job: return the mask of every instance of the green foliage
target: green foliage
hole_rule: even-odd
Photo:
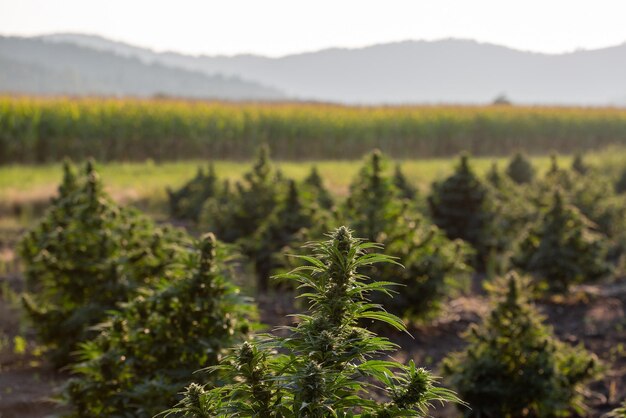
[[[251,171],[244,174],[243,182],[236,182],[234,191],[228,191],[228,199],[226,200],[218,196],[207,201],[203,209],[201,227],[215,233],[220,239],[226,242],[234,242],[242,238],[251,237],[265,219],[270,215],[277,205],[279,190],[282,183],[280,179],[281,175],[272,166],[269,156],[269,150],[268,146],[261,146],[258,151],[257,158]]]
[[[396,163],[393,179],[393,183],[396,188],[399,192],[401,198],[406,199],[412,201],[417,197],[417,190],[408,180],[402,171],[400,165]]]
[[[358,416],[371,417],[424,416],[432,402],[459,401],[451,391],[437,386],[434,377],[424,369],[416,367],[413,362],[406,366],[391,360],[380,359],[381,355],[397,349],[393,343],[359,326],[362,321],[377,320],[387,323],[400,330],[404,330],[403,322],[366,299],[373,292],[387,292],[385,283],[369,280],[358,272],[363,268],[379,262],[391,262],[390,257],[372,252],[379,246],[354,239],[348,229],[341,227],[332,233],[330,240],[313,244],[313,256],[302,256],[309,263],[282,277],[293,280],[306,292],[300,295],[308,301],[309,313],[296,315],[297,325],[288,327],[288,337],[265,335],[257,341],[244,343],[212,371],[220,374],[227,383],[209,390],[195,383],[188,387],[181,402],[165,415],[188,417],[229,417],[246,416],[269,417],[339,417]],[[375,387],[388,402],[378,401],[372,391]]]
[[[558,163],[557,156],[553,153],[550,158],[551,159],[550,166],[544,176],[533,183],[527,190],[528,199],[535,205],[538,211],[550,208],[553,203],[553,199],[555,191],[560,191],[563,198],[567,200],[578,185],[582,186],[585,181],[581,181],[582,176],[577,175],[575,172],[561,168]],[[589,186],[585,183],[584,187]]]
[[[404,215],[399,220],[387,239],[385,246],[387,254],[402,262],[404,267],[390,262],[382,265],[372,273],[383,280],[400,284],[392,298],[382,296],[374,300],[383,304],[387,311],[406,318],[419,320],[431,318],[439,312],[444,301],[467,287],[472,269],[469,263],[473,254],[471,247],[461,240],[450,241],[439,228],[429,223],[423,216],[417,215],[410,216]]]
[[[167,228],[158,228],[150,221],[133,210],[123,208],[114,203],[106,193],[92,163],[88,163],[84,178],[77,179],[71,166],[66,163],[63,183],[59,189],[59,195],[38,225],[24,237],[19,246],[19,253],[24,264],[24,272],[28,289],[32,294],[24,298],[25,308],[41,341],[51,348],[55,365],[66,365],[78,344],[96,334],[90,327],[102,321],[106,312],[134,295],[138,287],[149,284],[154,276],[163,276],[168,267],[180,254],[180,243],[186,240],[184,233]]]
[[[387,160],[378,149],[366,156],[364,163],[355,180],[350,187],[350,194],[344,209],[344,216],[358,234],[374,242],[383,242],[386,234],[391,230],[406,206],[397,198],[400,194],[395,187],[391,178],[384,173],[387,167]]]
[[[206,175],[200,167],[195,177],[182,186],[179,190],[173,191],[168,188],[167,190],[170,208],[170,214],[173,218],[194,221],[198,221],[201,211],[206,200],[211,197],[215,196],[218,192],[217,188],[218,182],[213,165],[211,164]]]
[[[290,246],[296,243],[302,243],[321,236],[329,220],[317,206],[307,206],[305,201],[301,198],[295,182],[290,180],[286,193],[280,204],[261,225],[251,238],[243,241],[243,246],[247,255],[251,258],[254,264],[257,277],[258,290],[264,292],[268,290],[270,277],[277,269],[286,265],[286,259],[280,256],[280,252],[285,250]]]
[[[626,208],[623,197],[616,196],[613,190],[612,185],[608,179],[593,172],[589,172],[585,175],[579,175],[574,178],[573,184],[567,196],[569,202],[580,210],[583,215],[593,222],[594,228],[607,237],[613,239],[623,234],[626,230]]]
[[[345,219],[351,222],[357,234],[369,237],[368,239],[384,244],[389,255],[396,257],[404,263],[405,269],[393,264],[386,264],[371,273],[384,281],[394,282],[403,285],[394,299],[380,296],[375,301],[384,305],[386,309],[396,314],[414,319],[421,319],[429,317],[437,313],[442,301],[463,287],[470,269],[466,264],[472,252],[465,243],[450,241],[440,229],[430,223],[423,217],[417,214],[411,214],[411,202],[401,199],[403,193],[394,186],[394,181],[398,176],[390,177],[385,172],[387,161],[379,151],[375,151],[367,157],[358,177],[351,186],[351,194],[346,207]]]
[[[58,188],[58,196],[52,200],[52,204],[60,204],[69,196],[78,190],[78,181],[77,176],[76,169],[69,159],[65,159],[63,163],[63,178],[61,183]]]
[[[626,169],[624,169],[615,185],[615,189],[616,193],[621,194],[623,194],[626,190]]]
[[[574,172],[575,172],[581,175],[586,175],[589,171],[589,166],[584,162],[582,154],[578,153],[574,156],[571,167]]]
[[[72,378],[65,388],[64,399],[74,408],[69,417],[129,416],[138,417],[151,417],[176,402],[181,389],[192,380],[198,381],[204,376],[192,374],[198,369],[217,364],[226,349],[244,339],[252,325],[249,320],[254,311],[232,283],[229,263],[230,255],[224,245],[219,245],[212,234],[207,234],[196,243],[195,247],[169,277],[153,289],[144,289],[141,295],[112,314],[105,323],[98,326],[100,333],[96,338],[81,345],[80,356],[82,361],[71,368],[76,377]]]
[[[556,191],[554,195],[552,207],[540,220],[537,224],[530,228],[526,236],[522,239],[518,253],[513,259],[513,263],[518,267],[536,276],[540,281],[544,281],[552,291],[566,291],[570,285],[599,278],[611,271],[606,261],[606,241],[591,230],[589,222],[578,209],[564,203],[560,192]]]
[[[38,98],[2,96],[0,103],[0,163],[36,163],[60,161],[66,156],[77,159],[93,156],[102,161],[179,161],[193,159],[243,160],[250,158],[259,141],[270,141],[276,157],[285,160],[351,159],[377,147],[395,158],[421,158],[448,157],[464,149],[481,156],[510,153],[521,146],[530,153],[539,154],[552,147],[565,154],[577,149],[602,149],[613,145],[624,146],[626,142],[626,110],[616,107],[611,109],[522,106],[350,106],[322,103],[241,103],[167,99],[67,98],[62,97]]]
[[[464,412],[466,417],[498,418],[551,417],[566,415],[573,410],[579,413],[583,411],[581,392],[583,384],[598,373],[598,359],[581,348],[565,344],[554,337],[550,328],[543,324],[543,319],[529,300],[528,282],[512,273],[506,279],[498,282],[491,290],[493,308],[481,325],[471,327],[464,337],[469,344],[465,351],[452,354],[443,363],[444,373],[450,377],[451,384],[458,390],[460,396],[472,407]]]
[[[528,199],[528,189],[531,185],[519,185],[507,176],[501,175],[494,162],[486,177],[488,186],[490,190],[492,219],[486,232],[489,239],[489,246],[497,256],[490,257],[489,264],[486,268],[488,274],[505,272],[509,270],[508,260],[517,240],[527,227],[528,223],[534,221],[537,216],[538,208]]]
[[[545,176],[544,181],[548,186],[552,188],[559,187],[564,190],[570,190],[573,184],[572,174],[567,170],[560,168],[558,162],[557,155],[553,153],[550,157],[551,159],[551,163],[550,167]]]
[[[491,186],[497,189],[501,188],[504,184],[505,181],[504,178],[499,171],[496,163],[494,162],[491,167],[486,176],[486,179]]]
[[[432,192],[428,199],[431,215],[435,224],[444,230],[449,238],[454,239],[460,238],[470,243],[476,248],[480,260],[484,261],[489,254],[491,237],[486,233],[490,227],[489,223],[492,218],[492,210],[489,206],[490,197],[487,188],[470,168],[467,155],[462,155],[454,173],[444,181],[433,184]]]
[[[334,205],[334,201],[329,191],[324,185],[323,181],[316,167],[314,165],[311,169],[310,174],[305,179],[303,184],[305,193],[308,193],[312,195],[311,200],[316,201],[320,207],[326,210],[331,210]]]
[[[513,157],[510,162],[506,170],[507,175],[515,182],[518,184],[523,184],[532,182],[534,178],[535,174],[534,168],[526,155],[518,151]]]
[[[626,208],[623,201],[623,197],[615,195],[612,184],[606,176],[602,176],[596,171],[589,170],[583,175],[574,170],[570,171],[561,169],[553,155],[551,167],[544,179],[536,183],[535,187],[527,194],[529,199],[540,209],[551,207],[555,190],[560,190],[563,200],[579,209],[581,213],[593,223],[591,227],[612,240],[612,252],[620,251],[621,243],[619,242],[626,231]]]

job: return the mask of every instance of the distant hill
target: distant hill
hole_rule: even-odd
[[[159,95],[236,100],[271,100],[282,99],[286,96],[277,89],[266,87],[256,82],[245,81],[236,76],[210,75],[203,72],[169,66],[165,63],[155,61],[149,63],[132,54],[121,55],[109,50],[89,48],[72,43],[52,42],[34,38],[0,37],[0,92],[36,94],[57,94],[135,96],[143,97]]]
[[[466,40],[410,41],[376,45],[358,49],[342,49],[336,48],[275,58],[252,55],[220,56],[193,56],[170,52],[157,52],[96,36],[80,34],[54,34],[41,37],[50,44],[71,44],[102,53],[114,53],[121,59],[136,59],[135,65],[163,66],[193,72],[196,78],[198,72],[211,77],[223,74],[260,84],[254,87],[266,93],[269,86],[290,98],[357,104],[439,103],[479,104],[490,103],[499,95],[504,95],[514,103],[526,104],[603,105],[626,105],[626,44],[604,49],[579,51],[563,54],[544,54],[521,51],[495,45]],[[55,78],[67,76],[56,73]],[[193,88],[189,94],[196,96]]]

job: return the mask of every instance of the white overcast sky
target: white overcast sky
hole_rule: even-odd
[[[0,0],[0,35],[33,35],[57,32],[78,32],[95,34],[158,50],[172,50],[194,54],[223,54],[252,53],[276,56],[331,47],[358,47],[379,43],[412,39],[468,38],[527,50],[554,53],[583,48],[589,49],[620,44],[626,42],[626,0],[524,0],[520,1],[498,0],[317,0],[311,1],[289,0],[64,0]]]

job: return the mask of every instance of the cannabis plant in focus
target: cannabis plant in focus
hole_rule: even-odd
[[[24,305],[40,340],[50,348],[53,361],[58,367],[70,362],[70,353],[76,350],[78,343],[86,340],[97,334],[90,327],[102,321],[107,311],[132,298],[140,286],[149,285],[154,277],[163,277],[168,267],[181,253],[180,244],[186,241],[186,235],[179,231],[167,228],[159,228],[136,211],[120,207],[104,192],[102,183],[92,164],[88,163],[84,177],[77,178],[72,167],[66,163],[64,180],[52,205],[38,225],[23,238],[19,245],[19,249],[29,294],[24,297]]]
[[[128,416],[149,418],[178,401],[177,395],[189,381],[202,379],[202,375],[192,373],[201,368],[217,364],[226,349],[243,340],[251,328],[249,320],[254,313],[252,307],[232,282],[229,261],[232,257],[224,246],[217,243],[213,234],[207,234],[196,243],[195,247],[176,268],[172,276],[152,289],[144,289],[140,296],[123,306],[98,327],[100,334],[93,340],[82,344],[79,352],[81,361],[70,368],[76,376],[71,379],[64,391],[65,401],[74,408],[71,417]]]
[[[199,168],[196,176],[185,184],[179,189],[174,191],[168,188],[167,190],[170,208],[170,215],[174,218],[183,220],[198,221],[200,216],[201,211],[206,200],[218,194],[218,180],[212,163],[208,168],[208,172],[206,175],[203,170]]]
[[[553,291],[559,292],[566,291],[571,285],[599,278],[609,273],[610,268],[606,261],[607,246],[605,240],[591,229],[589,221],[582,215],[578,209],[564,202],[559,191],[554,194],[552,207],[537,224],[531,227],[520,243],[518,252],[512,260],[514,265],[523,270],[534,275],[538,280],[544,283]]]
[[[520,184],[531,183],[533,180],[535,175],[535,171],[530,161],[526,155],[518,151],[512,158],[507,167],[506,172],[507,174],[515,183]]]
[[[492,309],[481,325],[471,327],[464,337],[469,344],[465,351],[452,354],[443,363],[443,369],[461,398],[472,407],[464,410],[466,417],[497,418],[542,417],[569,416],[573,411],[583,415],[584,410],[581,393],[584,384],[598,373],[599,364],[597,358],[580,346],[574,347],[560,341],[554,337],[550,328],[543,324],[543,319],[529,300],[528,281],[513,273],[503,280],[498,281],[491,289]]]
[[[380,357],[398,348],[393,343],[358,325],[364,321],[378,320],[404,331],[404,326],[400,320],[367,300],[373,292],[388,292],[386,283],[369,280],[360,273],[363,268],[379,262],[393,262],[389,257],[373,252],[379,246],[355,239],[347,228],[341,227],[330,234],[330,240],[312,244],[313,256],[301,256],[309,263],[281,277],[295,281],[304,292],[301,297],[308,301],[309,313],[296,315],[297,324],[289,327],[287,337],[266,335],[238,347],[218,366],[208,369],[228,383],[211,388],[196,384],[189,385],[180,404],[163,414],[167,416],[196,417],[332,417],[364,416],[379,417],[411,416],[424,417],[433,402],[459,402],[451,391],[437,386],[435,378],[427,371],[411,363],[405,365]]]

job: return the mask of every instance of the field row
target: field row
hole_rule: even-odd
[[[107,163],[99,166],[99,170],[106,183],[108,190],[117,201],[138,204],[144,209],[157,214],[162,213],[167,199],[166,187],[177,188],[194,175],[198,168],[207,165],[207,161],[193,160],[188,162],[152,163]],[[62,173],[60,164],[46,164],[44,165],[10,165],[0,167],[0,215],[9,213],[13,207],[27,207],[47,202],[56,192]],[[331,193],[341,199],[347,195],[350,181],[356,177],[362,161],[312,161],[307,163],[280,162],[276,163],[285,176],[300,181],[307,176],[312,166],[317,167]],[[400,162],[404,173],[419,190],[426,192],[433,181],[443,178],[451,173],[457,161],[454,157],[441,159],[409,160]],[[221,179],[239,180],[249,167],[249,162],[241,162],[215,161],[214,166]],[[593,163],[600,161],[609,164],[608,169],[619,166],[622,161],[626,164],[626,152],[613,150],[609,152],[589,154],[586,159]],[[509,159],[504,158],[475,158],[471,161],[478,175],[485,175],[494,161],[503,169]],[[539,172],[545,172],[549,166],[550,157],[536,157],[531,159]],[[569,166],[572,158],[562,156],[559,160],[563,166]],[[609,155],[613,156],[607,162]]]
[[[616,144],[626,145],[626,110],[593,108],[564,108],[503,106],[469,107],[436,106],[408,107],[347,107],[335,105],[282,103],[274,104],[244,104],[163,100],[35,98],[0,97],[0,163],[41,163],[58,161],[67,156],[78,159],[90,156],[102,161],[135,161],[149,159],[164,161],[195,158],[209,158],[238,160],[250,158],[257,145],[267,143],[271,146],[275,159],[284,160],[353,159],[376,147],[392,157],[405,158],[425,158],[451,156],[465,149],[475,155],[507,155],[519,147],[532,154],[545,154],[552,150],[562,153],[601,148]]]

